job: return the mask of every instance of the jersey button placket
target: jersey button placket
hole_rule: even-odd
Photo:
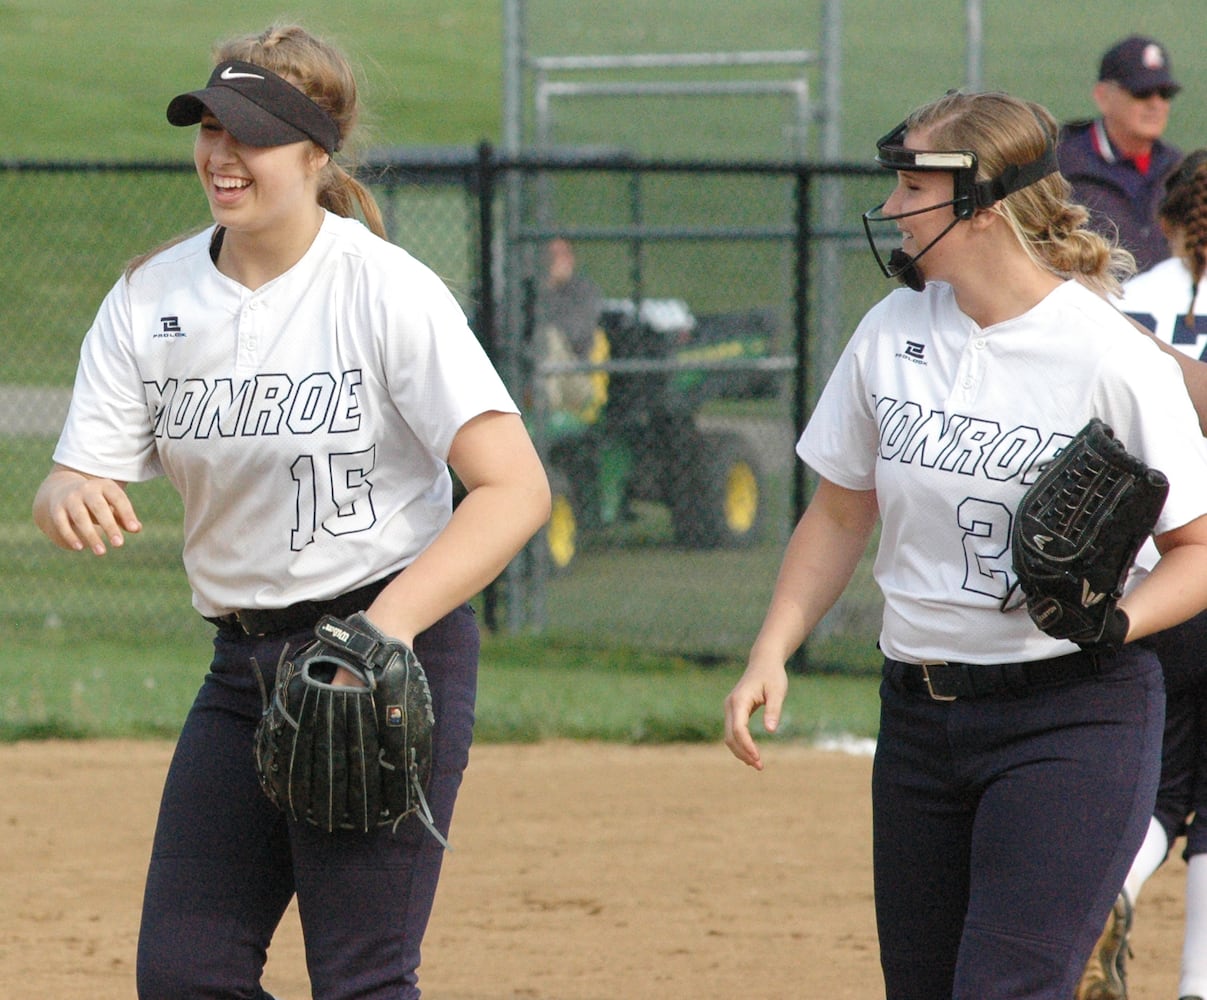
[[[262,306],[261,300],[253,297],[244,307],[241,314],[239,327],[240,351],[240,360],[244,363],[254,365],[258,359],[258,327],[257,318]]]
[[[955,396],[965,402],[971,401],[979,386],[983,376],[984,352],[986,341],[984,337],[974,336],[964,351],[961,360],[955,383]]]
[[[970,390],[978,388],[983,379],[988,357],[986,352],[987,344],[987,339],[982,336],[974,338],[970,369],[970,373],[966,379],[966,388]]]

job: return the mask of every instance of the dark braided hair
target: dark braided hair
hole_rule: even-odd
[[[1188,328],[1193,330],[1195,326],[1195,303],[1200,282],[1207,267],[1207,149],[1201,149],[1188,154],[1166,182],[1166,193],[1157,213],[1165,226],[1181,231],[1183,239],[1183,258],[1190,272],[1192,285],[1191,299],[1185,321]]]

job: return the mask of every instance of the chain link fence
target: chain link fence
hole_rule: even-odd
[[[809,486],[792,450],[800,425],[840,346],[813,338],[814,288],[838,288],[845,330],[885,289],[858,232],[825,229],[816,190],[834,192],[859,210],[878,201],[883,183],[858,167],[639,161],[605,155],[571,158],[500,157],[485,148],[437,153],[380,152],[362,171],[382,206],[390,237],[446,279],[521,405],[556,486],[555,512],[548,528],[480,599],[486,625],[502,631],[534,631],[575,641],[661,649],[700,659],[742,657],[762,620],[783,550]],[[179,556],[181,510],[173,490],[163,481],[131,487],[146,530],[106,560],[59,552],[36,531],[28,514],[66,410],[80,342],[104,294],[134,255],[210,220],[190,168],[162,165],[0,164],[0,193],[9,207],[0,273],[6,349],[0,357],[0,455],[6,466],[0,520],[0,623],[8,631],[47,630],[153,643],[162,634],[207,628],[191,610]],[[819,668],[859,669],[873,665],[880,601],[864,570],[810,645],[808,663]],[[552,240],[567,240],[599,296],[587,337],[551,339],[545,265]],[[819,260],[836,261],[840,272],[818,283]]]

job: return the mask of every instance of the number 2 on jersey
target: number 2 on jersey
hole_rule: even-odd
[[[957,507],[957,520],[964,533],[962,541],[965,554],[965,572],[964,589],[1000,600],[1006,596],[1010,587],[1010,535],[1013,515],[1002,503],[974,498],[967,498]]]

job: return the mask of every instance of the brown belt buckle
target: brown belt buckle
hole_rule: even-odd
[[[933,700],[943,702],[952,702],[957,700],[958,695],[943,695],[936,693],[930,675],[929,668],[933,666],[944,666],[945,662],[921,663],[920,665],[929,695]]]

